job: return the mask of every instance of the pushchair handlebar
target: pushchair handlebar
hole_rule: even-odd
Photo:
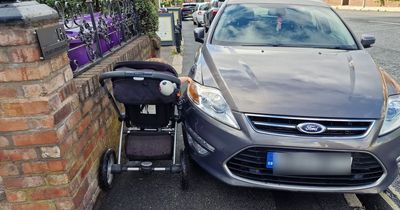
[[[167,80],[174,83],[179,87],[180,86],[180,82],[179,78],[163,72],[157,72],[153,70],[149,69],[143,69],[135,71],[129,70],[129,68],[123,69],[125,68],[121,68],[117,71],[107,72],[100,75],[99,80],[101,86],[104,86],[105,84],[104,80],[109,79],[126,79],[131,78],[134,80],[142,80],[148,78],[148,79],[152,79]]]
[[[105,85],[105,80],[110,79],[132,79],[132,81],[141,81],[147,79],[149,79],[166,80],[176,84],[176,88],[179,90],[181,84],[180,80],[176,76],[163,72],[159,72],[149,69],[143,69],[132,71],[132,69],[130,68],[123,67],[117,69],[119,70],[110,72],[106,72],[100,75],[99,80],[100,85],[105,89],[106,93],[111,100],[113,106],[117,112],[119,116],[119,120],[121,121],[125,119],[125,118],[124,114],[122,114],[116,103],[115,99],[108,89]]]

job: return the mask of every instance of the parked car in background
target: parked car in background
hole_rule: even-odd
[[[214,18],[218,12],[219,9],[225,0],[213,0],[210,2],[210,6],[209,8],[204,14],[204,24],[203,24],[206,31],[207,32]]]
[[[314,0],[226,0],[205,37],[204,28],[194,28],[195,40],[203,44],[190,71],[189,75],[193,80],[185,92],[183,136],[186,144],[194,161],[215,177],[230,185],[295,191],[377,193],[387,189],[399,174],[400,162],[400,85],[387,73],[379,68],[365,49],[375,43],[374,35],[362,35],[359,39],[327,3]]]
[[[197,4],[198,3],[183,3],[182,5],[181,12],[182,16],[182,20],[186,20],[188,18],[192,18],[192,15],[194,11]]]
[[[195,10],[192,15],[193,19],[193,23],[194,25],[198,25],[200,28],[204,23],[204,16],[205,12],[209,10],[210,6],[210,3],[208,2],[204,3],[199,3],[195,8]]]

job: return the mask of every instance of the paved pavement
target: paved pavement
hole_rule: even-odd
[[[353,6],[343,6],[340,5],[336,6],[332,6],[332,8],[336,9],[345,10],[349,10],[366,11],[371,11],[388,12],[400,12],[400,7],[371,7]]]
[[[114,187],[110,192],[101,194],[96,205],[96,209],[112,210],[135,209],[161,209],[165,210],[174,209],[227,209],[231,210],[240,209],[315,210],[339,210],[356,209],[350,198],[341,194],[301,193],[230,187],[213,178],[200,168],[195,168],[192,185],[188,192],[182,192],[179,188],[179,175],[159,174],[146,175],[135,173],[126,173],[117,176],[114,181]],[[356,34],[371,33],[377,37],[377,44],[372,48],[368,50],[375,59],[378,64],[386,69],[400,81],[400,73],[398,69],[400,65],[400,40],[400,13],[384,13],[343,11],[339,11]],[[184,40],[183,63],[183,75],[187,73],[193,63],[194,56],[199,46],[193,39],[193,26],[190,20],[183,23]],[[384,210],[391,208],[380,195],[357,195],[361,202],[368,209]]]

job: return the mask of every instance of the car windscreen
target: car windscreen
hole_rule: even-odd
[[[326,7],[295,5],[265,4],[233,4],[226,7],[221,16],[215,29],[211,43],[219,45],[268,46],[295,47],[307,47],[354,50],[358,48],[351,34],[339,17],[330,8]]]

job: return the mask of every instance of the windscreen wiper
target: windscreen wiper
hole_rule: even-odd
[[[287,45],[279,44],[242,44],[239,46],[253,46],[268,47],[288,47]]]
[[[357,50],[353,47],[343,46],[330,46],[325,48],[330,49],[346,50]]]

